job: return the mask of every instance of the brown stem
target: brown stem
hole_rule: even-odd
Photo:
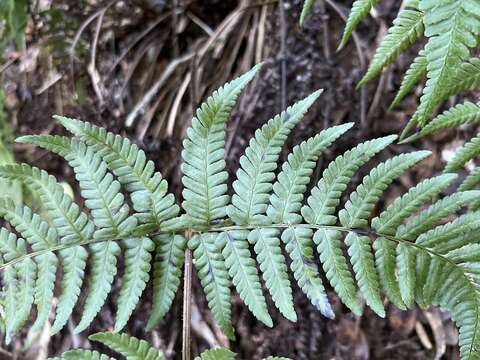
[[[191,317],[192,295],[192,255],[191,250],[187,248],[185,252],[184,277],[184,283],[183,306],[183,317],[182,340],[182,360],[190,360],[191,356]],[[187,241],[190,239],[187,233]]]

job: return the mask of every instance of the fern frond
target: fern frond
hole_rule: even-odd
[[[475,0],[453,0],[437,1],[429,0],[420,2],[420,9],[425,12],[424,22],[425,26],[425,34],[429,39],[425,49],[427,60],[427,80],[419,106],[412,119],[413,123],[424,126],[429,116],[435,107],[442,99],[443,94],[449,86],[450,80],[454,75],[459,65],[470,57],[469,49],[477,45],[477,38],[480,33],[480,18],[475,10],[478,6]]]
[[[152,257],[151,254],[155,247],[153,241],[146,237],[141,238],[130,238],[123,241],[125,249],[124,262],[125,260],[125,273],[123,278],[123,282],[118,299],[118,304],[114,331],[118,332],[125,326],[140,298],[145,288],[150,277],[151,261]]]
[[[154,171],[154,165],[152,161],[147,161],[145,153],[129,140],[120,136],[107,131],[90,123],[64,117],[54,116],[55,120],[88,145],[104,160],[110,170],[116,175],[119,182],[125,186],[125,190],[129,193],[135,213],[142,227],[156,230],[160,228],[163,223],[178,215],[179,207],[174,202],[174,195],[168,192],[168,185],[160,173]]]
[[[342,37],[338,49],[341,49],[345,46],[353,32],[362,19],[366,17],[373,7],[375,5],[378,3],[378,0],[355,0],[352,5]]]
[[[0,216],[6,220],[23,236],[32,247],[34,251],[48,250],[58,244],[58,236],[56,231],[52,228],[28,207],[13,203],[13,200],[8,199],[6,200],[0,200]],[[57,261],[57,257],[52,253],[47,253],[36,258],[37,270],[35,288],[34,301],[37,307],[37,319],[32,327],[32,331],[39,331],[47,319],[51,308],[56,275]]]
[[[466,191],[462,192],[458,192],[448,196],[438,201],[411,219],[406,223],[399,226],[396,233],[396,237],[402,238],[407,240],[414,241],[419,236],[433,228],[439,221],[448,216],[455,213],[459,210],[473,201],[478,199],[480,195],[480,191]]]
[[[116,360],[104,354],[102,354],[96,351],[84,350],[73,350],[63,353],[61,357],[53,358],[50,360]]]
[[[472,190],[479,184],[480,184],[480,167],[476,167],[464,180],[457,190],[461,191],[465,191]]]
[[[445,111],[430,122],[419,132],[403,140],[402,143],[414,141],[420,138],[422,138],[435,132],[441,130],[456,127],[465,124],[474,124],[480,122],[480,104],[478,104],[467,101],[465,103],[457,105]]]
[[[97,333],[89,336],[89,339],[101,343],[124,356],[128,360],[165,360],[164,356],[161,356],[158,350],[153,348],[147,341],[138,339],[132,336],[125,334],[106,333]]]
[[[224,158],[225,133],[226,123],[240,93],[253,78],[261,67],[257,66],[237,79],[225,85],[219,89],[200,107],[192,121],[192,125],[187,131],[187,137],[183,142],[182,156],[183,160],[182,169],[183,174],[182,181],[184,186],[182,207],[186,210],[187,216],[200,225],[208,225],[211,221],[225,217],[225,207],[228,203],[227,186],[226,182],[228,175],[225,169],[226,164]]]
[[[394,202],[387,207],[379,216],[374,218],[371,223],[377,233],[394,236],[399,226],[422,206],[430,200],[435,198],[440,192],[446,188],[457,178],[457,174],[446,174],[425,180],[410,189],[407,193],[400,197],[396,198]]]
[[[234,285],[241,298],[256,318],[263,322],[267,326],[272,327],[273,323],[267,309],[266,303],[262,291],[257,269],[248,247],[247,237],[249,232],[240,230],[221,233],[217,239],[219,246],[223,249],[222,253],[225,260],[225,264]]]
[[[334,225],[338,219],[334,215],[342,193],[355,172],[373,156],[395,140],[397,136],[390,136],[365,142],[348,151],[334,160],[323,173],[322,177],[317,186],[313,188],[307,200],[307,204],[302,207],[301,212],[304,218],[309,224],[320,225]],[[344,304],[357,314],[361,314],[362,310],[356,295],[354,283],[341,247],[341,234],[334,230],[320,229],[315,232],[313,239],[317,247],[324,270],[328,279]]]
[[[166,234],[162,234],[152,238],[156,245],[153,278],[153,304],[151,314],[146,326],[147,331],[151,331],[161,320],[170,308],[180,283],[180,279],[182,271],[182,267],[184,262],[184,252],[186,241],[183,236]]]
[[[423,21],[423,12],[413,9],[403,9],[398,15],[393,22],[393,26],[389,28],[388,33],[378,47],[366,73],[356,87],[359,87],[370,81],[381,73],[384,68],[395,61],[397,57],[409,47],[416,42],[417,39],[423,35],[424,28]]]
[[[202,353],[197,357],[193,360],[234,360],[236,354],[231,351],[227,349],[222,348],[218,348],[218,349],[207,350]]]
[[[233,183],[234,194],[230,204],[227,208],[227,215],[238,225],[252,224],[264,222],[270,192],[272,188],[272,181],[275,177],[274,172],[277,167],[277,161],[282,147],[288,135],[295,125],[302,119],[304,115],[321,94],[320,89],[267,122],[262,128],[257,130],[254,138],[250,140],[249,146],[245,149],[245,153],[240,159],[240,167],[236,174],[237,179]]]
[[[445,167],[444,172],[456,172],[465,166],[466,163],[480,155],[480,136],[478,135],[473,138],[462,146],[457,152],[452,160],[449,161]]]
[[[208,234],[196,235],[190,240],[188,245],[193,252],[193,256],[195,260],[195,266],[207,299],[209,307],[212,312],[215,319],[225,335],[233,341],[235,337],[231,321],[230,282],[221,251],[216,242],[217,234]]]
[[[248,241],[254,245],[254,250],[257,255],[257,259],[267,287],[276,306],[285,317],[291,321],[296,322],[297,318],[293,303],[292,289],[288,278],[287,269],[284,256],[281,252],[280,243],[276,229],[265,228],[263,229],[256,229],[249,233],[248,237]]]
[[[374,168],[351,195],[344,208],[339,213],[339,218],[342,225],[348,228],[360,228],[368,225],[368,218],[374,207],[384,191],[393,180],[399,176],[407,169],[431,154],[429,151],[421,151],[409,154],[402,154],[390,159]],[[379,316],[384,317],[385,313],[382,302],[379,295],[379,280],[375,268],[372,251],[370,247],[371,241],[367,236],[357,236],[349,232],[345,241],[348,247],[348,251],[360,289],[365,297],[367,303]]]
[[[303,26],[305,19],[309,12],[312,6],[313,6],[314,0],[304,0],[299,22],[300,26]]]
[[[389,107],[389,111],[393,110],[398,105],[420,80],[426,76],[427,72],[427,59],[425,55],[425,51],[422,49],[417,57],[413,61],[410,65],[406,72],[399,89],[394,99]]]
[[[267,209],[268,220],[274,223],[299,223],[302,219],[299,213],[302,205],[302,200],[317,160],[322,152],[341,135],[354,125],[350,123],[327,129],[297,146],[293,150],[288,159],[283,165],[277,181],[273,186],[273,192],[270,198],[270,204]],[[328,317],[332,317],[333,313],[325,296],[325,292],[312,258],[313,252],[311,241],[312,236],[311,230],[294,228],[285,232],[280,236],[286,245],[287,251],[292,259],[292,268],[295,277],[301,287],[315,306]],[[263,247],[259,244],[254,247],[259,249],[256,255],[264,254],[257,259],[268,259],[272,257],[278,257],[280,265],[283,269],[283,257],[279,257],[274,254],[280,251],[278,239],[279,229],[261,229],[256,234],[257,238],[269,239],[270,246]],[[286,274],[282,271],[277,271],[284,275],[276,281],[285,284],[283,288],[286,292],[290,292]],[[260,265],[268,269],[268,262]],[[268,257],[268,248],[273,250]],[[293,308],[289,314],[294,315]],[[276,273],[273,269],[269,273]],[[251,233],[249,239],[254,236]],[[286,296],[290,298],[291,294]]]

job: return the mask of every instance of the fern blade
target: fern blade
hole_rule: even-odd
[[[121,331],[126,324],[132,313],[136,305],[137,305],[149,279],[150,263],[152,258],[151,253],[154,249],[154,243],[148,238],[133,238],[124,240],[123,243],[126,249],[124,257],[125,265],[125,273],[117,304],[116,320],[114,329],[115,333]]]
[[[378,0],[355,0],[352,5],[342,37],[338,49],[344,48],[354,30],[364,17],[366,17],[375,4],[377,4]]]
[[[179,235],[158,235],[152,239],[156,245],[153,278],[153,301],[152,310],[146,326],[147,331],[152,330],[161,320],[170,308],[180,283],[180,279],[182,271],[182,267],[184,260],[184,251],[186,243],[185,239]]]
[[[234,331],[231,322],[230,283],[229,276],[222,257],[221,251],[216,243],[217,234],[208,234],[196,235],[190,240],[188,246],[192,249],[196,268],[210,308],[217,323],[227,337],[233,341],[235,338]]]

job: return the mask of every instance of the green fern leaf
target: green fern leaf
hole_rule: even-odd
[[[394,236],[399,226],[424,204],[438,195],[441,191],[447,187],[457,178],[457,174],[446,174],[425,180],[410,189],[407,193],[400,197],[399,197],[390,205],[377,217],[372,220],[371,224],[377,233],[385,235]]]
[[[212,312],[215,319],[226,336],[231,340],[235,339],[234,332],[231,321],[230,284],[229,277],[221,252],[216,241],[217,234],[203,234],[201,235],[196,235],[190,240],[188,245],[193,252],[193,256],[195,260],[195,266],[203,288],[206,295],[209,307]]]
[[[277,181],[273,186],[273,192],[270,198],[270,204],[267,209],[268,219],[274,223],[300,223],[302,219],[299,213],[302,205],[302,200],[317,160],[322,152],[341,135],[354,125],[349,123],[327,129],[297,146],[293,150],[288,159],[283,165]],[[292,259],[291,265],[295,278],[306,295],[319,310],[326,316],[332,318],[334,315],[326,297],[324,288],[313,260],[313,251],[311,241],[313,234],[310,229],[293,228],[284,231],[281,236],[286,245],[286,249]],[[276,238],[279,233],[279,229],[267,229]]]
[[[420,80],[426,76],[427,72],[427,58],[424,50],[420,50],[419,55],[415,58],[406,72],[399,89],[396,95],[389,108],[389,111],[392,111],[398,105]]]
[[[118,180],[130,195],[135,214],[141,224],[140,228],[150,228],[156,230],[165,222],[178,215],[179,208],[174,202],[174,194],[167,193],[168,185],[160,173],[154,171],[154,165],[152,161],[147,161],[145,153],[129,140],[121,137],[89,123],[63,117],[55,116],[54,118],[76,136],[90,146],[105,162],[110,170],[116,175]]]
[[[309,224],[320,225],[332,225],[336,224],[337,219],[334,215],[342,193],[355,172],[373,156],[395,140],[397,136],[391,136],[365,142],[350,150],[335,159],[324,172],[317,186],[313,188],[307,200],[307,204],[302,207],[301,212],[304,218]],[[341,247],[341,236],[340,232],[324,229],[318,229],[314,235],[313,239],[316,245],[325,272],[328,279],[344,304],[356,314],[361,314],[362,310],[357,298],[354,283]]]
[[[310,229],[294,227],[286,229],[282,234],[281,238],[285,245],[286,250],[289,254],[292,260],[291,267],[295,278],[299,286],[314,306],[326,317],[331,319],[336,317],[328,300],[317,266],[314,261],[312,242],[313,231]]]
[[[51,334],[53,335],[59,332],[65,325],[70,317],[79,296],[83,281],[84,271],[86,265],[88,254],[84,247],[77,246],[60,251],[60,254],[63,266],[63,279],[61,285],[61,291],[56,308],[56,314],[54,322],[51,329]]]
[[[185,239],[179,235],[158,235],[152,239],[156,245],[156,252],[154,264],[153,281],[153,305],[150,317],[146,326],[146,331],[151,331],[161,320],[170,308],[180,283],[180,281],[184,259],[184,251],[186,243]]]
[[[54,358],[51,360],[115,360],[115,359],[108,356],[100,353],[96,351],[84,350],[71,350],[73,351],[68,351],[62,354],[63,355],[59,358]]]
[[[381,44],[379,45],[366,73],[356,87],[359,87],[370,81],[381,73],[384,68],[395,61],[397,57],[409,47],[416,42],[417,39],[423,35],[424,28],[423,21],[423,12],[412,9],[403,9],[397,16]]]
[[[373,246],[375,258],[375,263],[381,286],[387,298],[399,309],[406,310],[407,308],[403,301],[396,275],[396,245],[391,241],[381,237],[373,241]]]
[[[208,225],[211,221],[225,217],[225,207],[228,203],[227,186],[226,182],[228,175],[225,169],[226,164],[224,159],[225,133],[226,123],[240,92],[253,78],[261,67],[258,65],[251,70],[237,79],[225,85],[218,90],[202,105],[193,119],[191,127],[187,131],[187,137],[183,143],[182,157],[184,161],[182,168],[183,175],[182,182],[184,186],[183,194],[184,200],[182,206],[190,218],[200,225]]]
[[[439,221],[448,216],[455,213],[459,210],[473,201],[478,199],[480,195],[480,191],[466,191],[464,192],[457,192],[438,201],[423,211],[418,215],[414,217],[405,224],[400,225],[396,233],[396,237],[402,238],[407,240],[414,241],[421,235],[434,227]]]
[[[126,334],[105,333],[97,333],[89,336],[90,340],[99,342],[124,356],[128,360],[165,360],[165,358],[159,354],[158,350],[153,348],[147,341],[135,338]]]
[[[480,19],[475,11],[478,6],[475,0],[447,0],[440,2],[432,0],[420,1],[420,9],[425,12],[424,22],[425,26],[425,34],[429,39],[425,49],[427,60],[427,81],[419,106],[411,121],[424,126],[429,116],[435,107],[442,99],[442,94],[448,89],[450,80],[461,63],[470,57],[470,48],[477,46],[477,38],[480,33]]]
[[[339,45],[338,49],[341,49],[345,46],[353,32],[362,19],[366,17],[373,7],[375,5],[378,3],[378,0],[355,0],[352,5],[347,21],[342,38]]]
[[[66,159],[74,170],[78,181],[82,190],[81,193],[85,200],[85,206],[90,208],[94,223],[99,229],[94,232],[94,238],[96,239],[120,237],[132,231],[137,226],[137,221],[135,217],[129,216],[129,209],[128,205],[124,203],[124,197],[120,192],[120,183],[112,178],[114,177],[107,170],[107,165],[102,160],[99,155],[94,153],[93,150],[78,140],[57,136],[25,136],[17,139],[17,142],[35,144],[48,150],[58,154]]]
[[[262,274],[268,289],[276,306],[285,317],[291,321],[296,322],[297,316],[294,309],[292,291],[290,282],[288,278],[287,268],[283,254],[281,253],[280,242],[276,229],[265,228],[263,229],[256,229],[249,233],[248,240],[254,247]]]
[[[149,279],[150,265],[152,257],[151,254],[155,247],[153,241],[146,237],[142,238],[131,238],[123,241],[123,244],[126,249],[124,257],[125,265],[125,272],[123,280],[123,284],[119,295],[115,326],[114,331],[118,332],[125,326],[140,298],[144,290]]]
[[[236,354],[231,351],[227,349],[221,348],[217,348],[219,349],[214,349],[205,351],[193,360],[234,360]]]
[[[466,101],[465,103],[456,105],[438,116],[429,123],[419,132],[403,140],[402,143],[411,142],[440,130],[456,127],[465,124],[474,124],[480,122],[480,104],[476,104],[471,102]]]
[[[294,105],[281,114],[268,121],[262,128],[256,131],[255,136],[250,142],[244,154],[240,159],[240,167],[236,174],[238,179],[233,182],[234,193],[231,203],[227,208],[227,215],[238,225],[253,224],[265,222],[265,214],[268,204],[269,194],[272,189],[271,183],[275,176],[274,172],[277,167],[277,162],[282,146],[291,130],[303,117],[315,100],[322,94],[320,89]]]
[[[376,167],[364,178],[362,182],[351,195],[344,208],[339,213],[339,219],[343,226],[350,228],[360,228],[368,225],[368,217],[373,210],[377,201],[379,200],[384,190],[398,177],[407,169],[430,155],[431,151],[420,151],[408,154],[401,154],[390,159],[382,163]]]
[[[305,0],[303,4],[302,11],[301,13],[299,22],[300,26],[303,26],[305,20],[312,6],[313,6],[314,0]]]
[[[479,183],[480,185],[480,167],[477,167],[467,176],[459,187],[459,191],[464,191],[473,190]]]
[[[473,137],[469,142],[466,143],[458,150],[453,159],[448,162],[444,170],[446,172],[456,172],[465,166],[466,163],[480,155],[480,136]]]
[[[415,249],[409,246],[404,243],[400,243],[396,248],[397,256],[398,279],[400,287],[400,291],[403,301],[409,309],[413,306],[415,297],[415,291],[416,273],[415,269],[416,261],[416,254]]]
[[[223,249],[222,252],[230,277],[241,298],[256,318],[263,322],[266,326],[273,327],[273,322],[268,312],[266,303],[262,291],[257,269],[249,251],[247,239],[248,235],[248,231],[230,231],[221,233],[217,239],[219,246]]]

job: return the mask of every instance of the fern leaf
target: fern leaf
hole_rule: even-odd
[[[382,163],[375,168],[364,178],[362,182],[351,195],[344,208],[339,213],[339,219],[343,226],[350,228],[360,228],[368,225],[368,217],[373,210],[377,201],[379,200],[384,190],[398,177],[407,169],[430,155],[431,151],[420,151],[408,154],[402,154],[394,157]]]
[[[390,205],[377,217],[372,220],[371,224],[377,233],[392,236],[394,236],[398,227],[399,226],[424,204],[438,195],[441,191],[447,187],[457,178],[457,174],[445,174],[433,178],[427,179],[410,189],[407,193],[400,197],[396,198],[394,202]]]
[[[351,195],[344,208],[339,213],[340,223],[347,228],[358,228],[368,226],[368,218],[378,200],[383,192],[393,180],[399,176],[407,169],[431,154],[427,151],[420,151],[409,154],[402,154],[390,159],[374,168]],[[348,252],[350,256],[354,271],[361,290],[365,297],[367,303],[379,316],[384,317],[385,313],[382,302],[379,295],[379,280],[376,273],[374,264],[373,255],[370,246],[370,239],[365,236],[354,236],[351,232],[345,240],[348,247]]]
[[[456,212],[473,201],[479,198],[480,192],[478,191],[467,191],[463,192],[457,192],[438,201],[407,222],[399,227],[396,233],[396,237],[402,238],[408,240],[413,241],[421,235],[431,229],[442,219]]]
[[[113,280],[117,272],[117,257],[121,250],[118,244],[112,241],[108,241],[103,243],[97,243],[90,246],[92,251],[91,272],[92,270],[91,283],[87,292],[87,296],[81,320],[75,329],[75,332],[78,333],[86,329],[90,324],[105,302],[106,298],[111,291]]]
[[[15,267],[11,266],[6,268],[3,273],[3,286],[5,314],[5,332],[6,338],[5,340],[8,345],[11,341],[11,338],[14,333],[14,326],[16,315],[16,306],[17,304],[16,297],[18,290],[18,282],[17,277],[18,275]]]
[[[417,39],[423,35],[424,28],[423,21],[423,12],[413,9],[405,9],[401,11],[393,22],[393,26],[388,31],[388,33],[378,47],[366,73],[356,87],[359,87],[370,81],[381,73],[384,68],[395,61],[397,57],[409,47],[416,42]]]
[[[145,237],[143,238],[132,238],[124,240],[123,244],[126,249],[124,257],[125,265],[125,272],[123,280],[123,284],[119,294],[117,311],[114,331],[118,332],[125,326],[140,298],[144,290],[149,279],[150,263],[152,258],[151,253],[155,247],[153,241]]]
[[[248,243],[246,240],[248,236],[248,231],[232,231],[219,234],[218,241],[222,249],[222,253],[225,260],[225,264],[233,283],[241,298],[256,318],[263,322],[267,326],[272,327],[273,323],[267,309],[266,303],[262,291],[257,269],[248,247]]]
[[[476,136],[466,143],[458,150],[453,159],[448,162],[445,168],[444,172],[456,172],[465,166],[466,163],[471,160],[480,155],[480,136]]]
[[[217,234],[203,234],[194,236],[189,242],[189,246],[193,252],[193,256],[195,260],[195,266],[203,288],[207,298],[208,304],[216,321],[226,336],[231,340],[235,340],[234,331],[231,322],[230,283],[228,274],[221,252],[216,243]]]
[[[310,224],[323,225],[334,225],[336,222],[335,211],[340,202],[341,193],[346,189],[348,183],[356,171],[373,156],[395,140],[396,136],[393,135],[372,140],[359,144],[354,148],[339,156],[332,162],[329,165],[322,174],[322,178],[317,185],[312,189],[311,194],[307,200],[307,205],[302,207],[301,212],[305,220]]]
[[[447,110],[435,118],[417,133],[403,140],[402,143],[411,142],[440,130],[456,127],[465,124],[474,124],[480,122],[480,104],[476,104],[471,102],[466,101],[465,103],[457,105]]]
[[[153,305],[150,317],[146,326],[147,331],[151,331],[161,320],[170,308],[180,283],[180,281],[184,259],[184,252],[186,241],[181,235],[158,235],[152,239],[156,245],[156,251],[154,264],[153,281]]]
[[[299,286],[314,306],[327,318],[333,319],[335,315],[329,302],[317,267],[314,261],[312,243],[313,231],[310,229],[295,227],[286,229],[282,234],[281,238],[285,245],[286,250],[292,260],[291,267],[295,278]]]
[[[84,271],[86,264],[88,254],[84,247],[78,246],[60,251],[63,267],[63,279],[61,285],[61,291],[56,308],[56,314],[54,322],[51,329],[51,334],[53,335],[59,332],[65,325],[70,317],[79,296],[83,281]]]
[[[447,96],[451,96],[459,93],[463,91],[472,90],[476,89],[480,87],[480,58],[476,57],[475,58],[471,58],[467,61],[461,64],[454,75],[451,81],[451,87],[447,89]]]
[[[470,57],[470,48],[477,46],[477,37],[480,33],[480,19],[475,11],[478,5],[475,0],[446,0],[441,2],[430,0],[420,2],[420,9],[425,12],[424,22],[425,26],[425,34],[429,39],[425,49],[427,60],[427,82],[418,108],[412,119],[413,123],[418,123],[422,127],[437,104],[442,100],[442,95],[448,87],[450,80],[461,63]]]
[[[98,239],[118,237],[131,231],[136,227],[137,223],[136,218],[129,216],[129,209],[128,205],[124,203],[124,197],[120,192],[120,183],[112,178],[114,177],[107,170],[107,166],[97,154],[83,143],[77,140],[58,136],[25,136],[17,139],[17,142],[35,144],[48,150],[58,154],[66,159],[74,170],[78,181],[82,190],[81,193],[85,200],[85,206],[90,209],[95,224],[99,229],[94,232],[94,238]]]
[[[128,360],[165,360],[165,358],[160,355],[159,351],[151,346],[147,341],[138,339],[132,336],[125,334],[118,334],[105,332],[103,333],[97,333],[89,336],[89,339],[101,343],[124,356]]]
[[[135,214],[141,224],[156,230],[161,227],[162,223],[178,215],[179,208],[174,202],[174,195],[167,192],[169,186],[160,173],[154,171],[154,165],[152,161],[147,161],[145,153],[129,140],[107,131],[90,123],[64,117],[56,116],[54,118],[73,134],[90,146],[105,162],[110,170],[116,175],[118,180],[130,195]]]
[[[378,238],[373,242],[373,246],[375,255],[375,264],[383,290],[388,299],[399,309],[406,310],[407,308],[403,301],[398,282],[395,275],[396,271],[396,244],[384,238]]]
[[[320,89],[294,105],[281,114],[268,121],[262,128],[256,131],[255,136],[250,142],[244,154],[240,159],[240,167],[236,174],[238,179],[233,182],[234,193],[231,203],[227,208],[227,214],[237,225],[254,224],[265,221],[265,213],[272,186],[272,181],[275,177],[274,172],[277,167],[277,162],[282,146],[291,130],[302,118],[316,99],[321,95]]]
[[[480,167],[477,167],[467,176],[459,187],[459,191],[464,191],[473,190],[480,182]]]
[[[380,297],[379,282],[378,274],[375,270],[375,265],[371,245],[371,239],[367,236],[359,236],[355,233],[350,232],[346,237],[345,242],[348,247],[348,251],[356,278],[360,289],[365,298],[367,305],[376,313],[381,317],[385,317],[385,311]]]
[[[362,19],[366,17],[373,7],[375,5],[378,3],[378,0],[355,0],[352,5],[347,21],[342,38],[339,45],[338,49],[341,49],[345,46],[353,32]]]
[[[27,258],[15,265],[15,269],[17,273],[18,279],[17,306],[15,311],[15,315],[10,332],[10,336],[16,333],[23,327],[29,316],[34,302],[35,294],[35,284],[37,271],[37,267],[34,261]]]
[[[348,123],[343,125],[328,128],[317,135],[303,142],[299,145],[295,146],[287,161],[282,166],[282,170],[279,174],[277,180],[273,186],[273,192],[270,198],[270,204],[267,209],[268,218],[274,223],[300,223],[302,219],[299,213],[303,201],[303,197],[317,161],[323,151],[335,141],[339,137],[352,127],[354,123]]]
[[[390,112],[398,105],[420,80],[426,76],[427,72],[427,59],[424,50],[420,50],[419,55],[415,58],[406,72],[399,89],[396,95],[389,108]]]
[[[55,178],[43,170],[23,164],[21,165],[16,164],[0,166],[0,177],[5,179],[16,180],[20,180],[24,182],[40,194],[41,199],[52,221],[52,226],[57,229],[58,233],[62,238],[62,243],[82,242],[91,238],[94,230],[94,226],[88,218],[64,191],[63,187],[57,182]]]
[[[313,188],[307,200],[307,204],[302,207],[301,212],[304,218],[308,223],[318,225],[334,225],[338,219],[334,215],[342,193],[355,172],[373,156],[395,140],[397,136],[391,136],[383,138],[375,139],[361,144],[335,159],[324,172],[317,186]],[[317,247],[324,270],[328,279],[344,304],[356,314],[361,314],[362,310],[357,298],[354,283],[341,247],[341,234],[336,231],[321,229],[314,234],[313,239]]]
[[[312,6],[313,6],[314,0],[304,0],[299,22],[300,26],[303,26],[305,20]]]
[[[265,228],[263,229],[256,229],[249,233],[248,240],[254,247],[262,274],[268,289],[276,306],[285,317],[291,321],[296,322],[297,318],[294,308],[293,301],[292,291],[290,282],[288,278],[287,267],[285,263],[285,258],[281,252],[280,243],[276,229]]]
[[[362,308],[357,297],[354,281],[348,267],[347,260],[343,254],[341,233],[335,230],[323,229],[319,229],[314,234],[313,240],[317,246],[317,251],[320,255],[320,259],[327,278],[341,300],[351,311],[357,315],[362,315]]]
[[[234,360],[236,354],[231,351],[227,349],[221,348],[217,348],[219,349],[214,349],[205,351],[193,360]]]
[[[59,358],[54,358],[51,360],[115,360],[115,359],[108,356],[100,353],[96,351],[84,350],[71,350],[73,351],[68,351],[62,354],[63,355]]]
[[[225,169],[226,164],[224,158],[225,133],[226,123],[240,93],[245,86],[253,79],[260,68],[258,65],[242,76],[218,89],[200,108],[193,119],[191,127],[187,131],[187,137],[183,143],[182,157],[184,161],[182,168],[183,175],[182,182],[184,186],[183,194],[184,200],[182,206],[186,211],[187,215],[201,225],[208,225],[211,221],[225,217],[225,207],[228,203],[227,186],[226,182],[228,175]]]
[[[413,306],[415,297],[416,267],[416,256],[415,249],[409,246],[404,243],[400,243],[396,248],[397,254],[398,282],[399,281],[401,295],[403,301],[409,309]]]
[[[11,199],[6,200],[0,200],[0,215],[4,218],[31,244],[34,251],[48,250],[56,245],[58,241],[57,232],[52,228],[36,214],[34,214],[30,208],[16,204]],[[52,253],[47,253],[36,258],[37,268],[37,278],[35,286],[35,303],[37,307],[37,318],[32,328],[34,332],[38,332],[47,319],[51,308],[53,297],[53,291],[56,277],[57,257]]]

